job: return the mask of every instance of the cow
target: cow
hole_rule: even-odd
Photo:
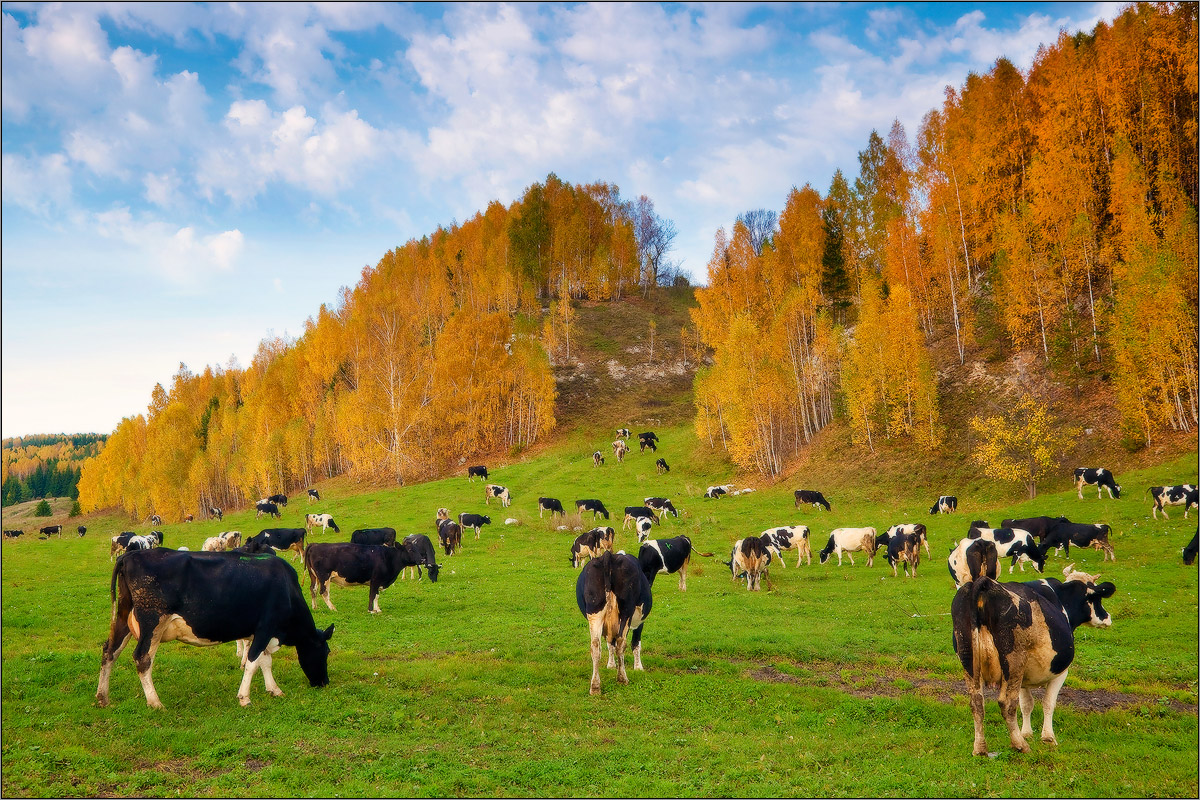
[[[435,551],[431,540],[425,534],[412,534],[404,538],[402,545],[410,551],[417,563],[402,570],[402,575],[415,569],[417,578],[421,578],[422,566],[431,574],[431,580],[435,580],[435,576],[439,572],[441,565],[436,562]]]
[[[686,534],[668,539],[652,540],[644,541],[639,548],[638,562],[651,587],[657,574],[668,574],[679,573],[679,587],[681,592],[686,591],[686,573],[693,551],[693,544]],[[697,551],[696,556],[712,557],[713,553],[704,553]]]
[[[1184,548],[1182,552],[1183,563],[1188,566],[1195,564],[1198,552],[1200,549],[1200,532],[1198,532]]]
[[[658,516],[653,509],[646,507],[631,507],[625,507],[625,515],[622,528],[624,530],[630,522],[635,522],[640,518],[646,518],[650,519],[656,524],[660,523]]]
[[[952,513],[956,512],[957,508],[957,498],[953,496],[946,496],[944,495],[939,497],[929,511],[929,515]]]
[[[927,529],[925,525],[920,523],[906,523],[892,526],[888,531],[889,536],[895,533],[911,534],[915,534],[919,537],[928,557],[930,552],[927,535]],[[985,524],[980,527],[987,527]]]
[[[87,528],[81,525],[77,527],[77,531],[78,537],[82,538],[87,532]]]
[[[50,535],[61,535],[63,529],[63,525],[53,525],[40,528],[40,533],[43,537],[47,537]]]
[[[216,536],[207,538],[203,544],[201,549],[205,552],[222,552],[234,549],[240,546],[241,540],[241,533],[238,531],[228,531],[220,533]]]
[[[321,500],[318,490],[312,489],[311,488],[307,490],[308,503]]]
[[[110,562],[114,559],[117,554],[126,550],[130,539],[138,535],[132,532],[126,531],[112,537],[111,536],[110,556]]]
[[[593,521],[598,515],[602,515],[605,520],[610,519],[610,513],[599,499],[581,499],[574,501],[578,512],[582,517],[582,514],[589,511],[593,513]]]
[[[665,459],[660,457],[656,461],[656,467],[658,474],[668,473],[671,469]]]
[[[599,467],[605,464],[605,457],[603,456],[601,451],[597,450],[592,453],[593,465],[595,467]]]
[[[464,512],[459,514],[458,519],[459,525],[464,529],[469,527],[474,529],[476,539],[480,539],[480,530],[482,526],[491,524],[490,516]]]
[[[190,523],[194,521],[194,515],[189,513],[183,516],[183,522]]]
[[[631,436],[630,430],[626,428],[617,429],[616,434],[618,438],[627,439]]]
[[[634,670],[642,670],[641,641],[643,626],[651,611],[652,603],[651,586],[636,560],[630,555],[607,552],[588,562],[580,573],[576,589],[578,607],[588,623],[593,668],[589,693],[597,696],[601,690],[599,667],[602,638],[609,644],[609,666],[617,665],[619,683],[628,684],[625,666],[625,652],[627,637],[634,653]]]
[[[4,538],[16,538],[24,535],[24,531],[20,529],[13,529],[9,530],[4,530],[3,533]]]
[[[982,528],[992,527],[987,521],[983,520],[976,520],[971,522],[969,527]],[[1006,525],[1002,525],[1002,527],[1023,527],[1019,525],[1011,526]]]
[[[635,529],[639,543],[644,543],[648,538],[652,530],[655,523],[654,518],[638,517],[635,522]]]
[[[816,507],[822,507],[827,511],[831,511],[831,506],[823,496],[821,492],[812,490],[795,490],[794,494],[795,500],[795,508],[799,509],[802,504],[806,504]]]
[[[781,554],[782,551],[795,549],[798,553],[797,568],[806,561],[811,566],[811,552],[808,526],[800,525],[793,526],[779,526],[765,530],[760,536],[774,557],[779,559],[780,567],[785,567]]]
[[[542,518],[543,512],[548,511],[552,514],[552,520],[555,515],[561,516],[565,515],[561,502],[558,499],[545,497],[539,497],[538,501],[539,511],[539,518]]]
[[[656,452],[657,448],[656,444],[658,440],[656,435],[652,432],[638,433],[638,439],[640,448],[639,452],[643,452],[647,447]]]
[[[450,519],[450,513],[449,509],[444,507],[437,510],[435,519],[437,520]]]
[[[305,609],[295,569],[281,559],[234,553],[183,552],[162,549],[124,554],[115,564],[111,580],[112,611],[110,633],[102,649],[101,668],[96,697],[101,708],[109,704],[109,682],[112,666],[132,636],[138,641],[133,655],[148,707],[163,708],[150,676],[159,644],[168,641],[204,646],[249,639],[238,700],[243,707],[250,704],[250,684],[255,672],[261,668],[267,692],[278,697],[283,694],[272,675],[272,656],[282,645],[295,647],[302,670],[313,688],[328,685],[327,661],[334,625],[322,631],[315,627],[310,609]]]
[[[727,495],[732,488],[732,485],[723,485],[719,486],[708,486],[703,497],[706,499],[718,499],[722,496]]]
[[[1048,553],[1050,548],[1063,551],[1069,557],[1070,546],[1089,547],[1102,552],[1102,562],[1109,560],[1115,561],[1115,553],[1109,541],[1111,529],[1107,524],[1095,524],[1073,523],[1064,520],[1051,528],[1042,543],[1043,553]]]
[[[286,507],[288,503],[288,499],[286,495],[282,494],[276,494],[264,499],[268,502],[270,502],[282,507]]]
[[[951,550],[948,560],[948,568],[956,588],[983,575],[996,579],[999,573],[997,550],[994,542],[984,539],[968,539],[964,538]]]
[[[1072,571],[1072,564],[1064,572],[1065,580],[1045,579],[1021,583],[1001,583],[984,574],[965,583],[957,591],[951,605],[954,649],[965,671],[965,680],[974,721],[974,755],[987,755],[984,731],[984,685],[998,686],[998,703],[1009,733],[1011,746],[1019,752],[1030,752],[1026,739],[1032,736],[1033,687],[1045,686],[1041,739],[1046,743],[1058,745],[1053,728],[1053,712],[1074,656],[1074,630],[1083,624],[1106,629],[1113,621],[1102,605],[1102,599],[1113,596],[1117,588],[1111,582],[1097,583],[1099,577]],[[1019,728],[1017,722],[1018,704],[1023,719]]]
[[[901,531],[899,526],[893,526],[885,532],[876,537],[876,546],[884,548],[888,564],[893,568],[893,577],[898,577],[897,570],[898,565],[902,563],[904,567],[906,577],[910,576],[909,569],[911,565],[911,577],[916,577],[920,559],[921,535],[917,533]]]
[[[486,465],[468,466],[468,481],[472,483],[477,476],[487,482],[488,479],[488,471]]]
[[[1068,519],[1062,516],[1056,517],[1041,516],[1021,519],[1003,519],[1001,525],[1005,528],[1015,528],[1027,531],[1041,544],[1053,527],[1062,523],[1069,523]],[[990,527],[985,521],[976,521],[970,525],[975,528],[985,528]]]
[[[1120,499],[1121,486],[1115,482],[1115,478],[1111,472],[1104,468],[1080,468],[1075,469],[1074,474],[1078,497],[1082,501],[1082,486],[1087,485],[1097,485],[1098,499],[1102,497],[1103,490],[1107,489],[1111,499]]]
[[[1025,561],[1031,561],[1038,572],[1044,572],[1045,558],[1045,550],[1039,547],[1030,532],[1017,528],[977,528],[973,527],[968,530],[967,539],[987,539],[996,543],[998,558],[1011,558],[1009,575],[1013,572],[1014,567],[1019,566],[1023,573]]]
[[[304,528],[276,528],[274,529],[265,529],[250,538],[245,542],[244,549],[250,553],[269,553],[275,550],[290,550],[299,555],[302,560],[305,550],[305,536],[306,532]]]
[[[731,553],[731,559],[724,563],[730,567],[732,579],[736,580],[740,575],[745,574],[747,589],[751,591],[760,591],[760,581],[772,559],[771,552],[766,542],[760,537],[752,537],[735,541]]]
[[[155,514],[151,514],[149,520],[151,525],[156,526],[162,525],[162,516]]]
[[[380,528],[357,529],[352,532],[350,542],[355,544],[368,545],[394,545],[396,542],[396,532],[394,528],[388,527],[378,527]]]
[[[223,520],[223,510],[219,508],[213,507],[208,507],[208,513],[210,517],[214,517],[221,521]]]
[[[261,500],[256,503],[256,519],[260,517],[264,513],[276,518],[281,518],[281,515],[277,506],[273,503]]]
[[[417,564],[417,556],[410,548],[379,545],[362,545],[351,543],[318,543],[307,547],[304,563],[310,582],[310,604],[314,608],[318,593],[331,611],[337,611],[329,596],[329,584],[334,583],[342,587],[369,586],[368,611],[374,614],[381,613],[379,594],[393,584],[403,568]],[[430,579],[436,583],[437,571],[430,568]]]
[[[615,455],[620,463],[623,463],[624,456],[628,451],[628,447],[624,441],[620,440],[616,440],[611,445]]]
[[[141,551],[154,549],[158,544],[156,537],[144,535],[136,535],[129,538],[125,546],[126,552],[133,551]]]
[[[842,554],[846,553],[850,560],[854,566],[853,552],[861,550],[866,552],[868,557],[867,566],[873,566],[873,560],[876,550],[876,529],[872,527],[864,527],[852,528],[836,528],[831,532],[826,546],[819,553],[820,563],[824,564],[832,554],[837,554],[839,566],[842,562]]]
[[[436,521],[436,529],[440,544],[447,556],[452,556],[456,550],[461,550],[462,542],[462,526],[453,520],[444,519]]]
[[[307,514],[305,517],[305,528],[310,531],[316,526],[321,526],[323,531],[332,528],[336,533],[340,533],[340,529],[330,514]]]
[[[605,552],[611,552],[615,537],[615,530],[610,527],[598,527],[579,535],[573,542],[570,552],[573,567],[578,568],[584,559],[592,559],[597,558]]]
[[[509,490],[505,487],[499,485],[489,484],[485,484],[485,504],[490,505],[490,499],[493,498],[500,500],[502,507],[508,507],[511,503],[511,498]]]
[[[1153,500],[1152,513],[1156,520],[1158,511],[1162,511],[1164,519],[1169,519],[1165,506],[1183,505],[1185,509],[1184,517],[1187,518],[1189,510],[1193,507],[1200,505],[1200,490],[1195,486],[1185,484],[1177,486],[1163,486],[1149,487],[1148,491],[1151,495]]]
[[[677,519],[679,516],[678,512],[668,498],[660,497],[646,497],[644,501],[645,506],[654,510],[659,517],[662,517],[669,513]]]

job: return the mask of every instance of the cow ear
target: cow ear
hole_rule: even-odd
[[[331,640],[334,630],[334,624],[331,624],[323,633],[323,638],[327,641]]]
[[[1105,598],[1113,596],[1115,594],[1116,588],[1114,584],[1110,582],[1105,582],[1096,586],[1096,592],[1100,597]]]

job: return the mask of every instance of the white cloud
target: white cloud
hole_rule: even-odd
[[[171,283],[185,287],[198,285],[206,276],[214,272],[228,272],[234,268],[244,247],[244,237],[240,230],[235,229],[207,235],[199,235],[193,226],[177,227],[160,220],[135,217],[125,206],[94,214],[92,221],[95,231],[105,238],[121,242],[130,247],[134,265],[147,273],[159,275]]]
[[[69,204],[72,195],[71,180],[71,171],[65,156],[56,153],[44,156],[27,158],[22,156],[5,153],[2,158],[3,170],[2,180],[3,202],[12,203],[35,213],[45,215],[54,207],[63,208]]]

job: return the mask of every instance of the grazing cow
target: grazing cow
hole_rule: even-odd
[[[831,507],[820,491],[806,490],[795,490],[794,494],[795,500],[795,508],[799,509],[802,504],[806,504],[816,507],[822,507],[827,511],[831,511]]]
[[[238,531],[227,531],[206,539],[202,546],[202,551],[207,552],[223,552],[228,550],[232,550],[240,546],[241,540],[241,533]]]
[[[323,531],[332,528],[336,533],[340,533],[340,529],[330,514],[307,514],[305,517],[305,526],[307,530],[311,531],[314,526],[321,526]]]
[[[318,491],[314,489],[307,489],[307,495],[309,503],[316,501],[320,501],[320,496]]]
[[[565,515],[561,502],[556,498],[539,497],[538,501],[539,511],[539,518],[542,518],[543,512],[548,511],[552,514],[552,520],[555,515]]]
[[[610,519],[610,513],[599,499],[582,499],[574,501],[578,512],[581,515],[586,512],[592,512],[594,521],[598,515],[602,515],[605,520]]]
[[[718,499],[722,496],[727,495],[732,488],[732,485],[723,485],[719,486],[708,486],[704,495],[705,499]]]
[[[991,527],[987,521],[981,520],[977,520],[970,523],[970,527],[979,528],[984,528]],[[1001,525],[1004,527],[1021,527],[1023,526],[1017,525]]]
[[[14,529],[10,530],[4,530],[3,533],[4,538],[15,538],[24,535],[24,531],[19,529]]]
[[[872,527],[860,527],[856,528],[837,528],[831,532],[826,547],[819,552],[820,563],[824,564],[832,554],[837,554],[839,566],[843,563],[841,557],[844,552],[849,558],[854,566],[853,552],[861,550],[866,552],[868,557],[867,566],[873,566],[873,560],[876,550],[876,529]]]
[[[462,526],[458,523],[452,520],[447,519],[437,520],[436,527],[439,543],[447,556],[452,556],[456,550],[461,550],[462,542]]]
[[[1200,532],[1198,532],[1185,547],[1182,552],[1183,563],[1188,566],[1193,565],[1196,561],[1198,550],[1200,550]]]
[[[274,503],[279,506],[286,507],[288,503],[288,499],[286,495],[282,494],[275,494],[265,499],[269,502]]]
[[[488,471],[486,465],[468,466],[468,481],[472,483],[477,476],[485,481],[488,479]]]
[[[409,548],[348,543],[317,543],[307,548],[304,563],[310,582],[310,604],[314,609],[316,597],[320,595],[330,610],[337,611],[329,596],[329,584],[334,583],[343,587],[369,585],[368,613],[381,613],[379,594],[393,584],[403,568],[417,564],[417,557]],[[436,582],[436,570],[430,570],[430,579]]]
[[[511,503],[511,498],[509,490],[505,487],[499,485],[489,484],[485,484],[485,504],[490,505],[490,499],[493,498],[499,499],[503,507],[508,507]]]
[[[656,467],[658,474],[662,474],[670,471],[670,468],[668,464],[665,459],[660,457],[656,461]]]
[[[895,533],[910,534],[915,534],[919,537],[928,557],[930,552],[927,535],[927,529],[925,525],[920,523],[907,523],[892,526],[888,531],[889,537]],[[985,524],[980,527],[987,527]]]
[[[670,574],[678,572],[680,591],[686,591],[686,573],[693,551],[693,546],[689,537],[683,535],[669,539],[643,541],[639,549],[638,561],[648,581],[652,585],[657,574]],[[704,553],[696,551],[696,555],[711,557],[713,553]]]
[[[619,438],[628,439],[631,435],[630,429],[625,428],[617,429],[616,434]]]
[[[612,527],[598,527],[579,535],[573,543],[570,551],[573,567],[578,568],[584,559],[592,559],[597,558],[605,552],[611,552],[616,534]]]
[[[299,555],[302,560],[305,550],[305,528],[277,528],[275,529],[265,529],[250,538],[245,542],[244,549],[250,553],[269,553],[275,550],[290,550]]]
[[[1025,561],[1030,561],[1038,572],[1044,572],[1046,550],[1038,546],[1030,532],[1017,528],[978,528],[972,527],[968,530],[967,539],[985,539],[995,542],[997,546],[998,557],[1003,558],[1011,557],[1010,574],[1017,565],[1023,573]]]
[[[1200,505],[1200,489],[1194,486],[1186,484],[1175,486],[1163,486],[1149,487],[1148,491],[1151,495],[1153,500],[1152,513],[1157,520],[1157,513],[1161,510],[1165,519],[1169,519],[1165,506],[1184,505],[1186,519],[1191,508]]]
[[[148,706],[163,709],[152,681],[152,667],[160,643],[175,640],[192,645],[205,646],[248,639],[244,672],[237,696],[242,707],[250,703],[249,690],[254,673],[261,668],[267,692],[278,697],[283,694],[272,675],[272,655],[282,646],[295,646],[301,668],[313,688],[328,685],[327,659],[334,625],[321,632],[315,626],[310,609],[305,610],[295,570],[281,559],[250,556],[240,553],[212,553],[155,550],[125,554],[114,565],[111,581],[112,612],[110,634],[102,649],[101,668],[96,697],[101,708],[109,704],[109,681],[113,664],[132,636],[138,641],[133,656]]]
[[[469,527],[474,529],[476,539],[480,539],[480,530],[482,526],[491,524],[490,516],[464,512],[459,514],[458,519],[459,525],[464,529]]]
[[[884,548],[888,563],[893,568],[893,577],[897,577],[897,565],[903,563],[906,577],[910,576],[909,569],[911,565],[911,577],[916,577],[920,559],[921,535],[914,532],[904,532],[898,529],[902,526],[893,526],[884,533],[876,537],[876,546]]]
[[[679,514],[668,498],[656,497],[649,497],[644,499],[645,506],[654,510],[659,517],[665,516],[668,512],[674,517],[678,518]]]
[[[998,702],[1014,750],[1030,752],[1026,739],[1033,735],[1031,720],[1034,702],[1029,688],[1044,685],[1042,741],[1057,745],[1053,727],[1053,713],[1075,653],[1074,630],[1084,624],[1101,628],[1111,627],[1112,619],[1101,603],[1116,592],[1112,582],[1097,584],[1098,577],[1071,571],[1073,564],[1064,570],[1065,580],[1045,579],[1021,583],[1000,583],[985,574],[961,585],[951,604],[954,649],[963,666],[975,728],[973,754],[987,755],[984,731],[984,685],[998,686]],[[1022,721],[1018,728],[1017,713],[1019,705]]]
[[[259,500],[256,504],[256,519],[260,517],[264,513],[276,518],[281,518],[281,515],[277,506],[273,503]]]
[[[940,496],[929,511],[930,515],[941,513],[943,514],[956,512],[957,508],[957,498],[953,496]]]
[[[648,447],[653,451],[657,450],[656,444],[658,440],[656,435],[652,432],[638,433],[638,439],[640,448],[639,452],[643,452]]]
[[[410,572],[415,568],[417,578],[421,577],[422,566],[426,568],[434,582],[441,566],[436,562],[435,551],[431,540],[423,534],[412,534],[405,537],[402,543],[410,551],[417,563],[402,570],[402,578],[405,571]]]
[[[380,528],[358,529],[352,532],[350,541],[355,544],[366,545],[394,545],[396,541],[396,532],[394,528],[388,527],[378,527]]]
[[[607,552],[588,562],[579,575],[576,590],[578,607],[588,622],[593,670],[590,685],[590,694],[597,695],[601,690],[599,667],[602,638],[609,644],[609,666],[617,665],[619,683],[628,684],[625,666],[626,639],[628,635],[634,656],[634,670],[642,670],[641,651],[642,629],[652,607],[651,586],[636,560],[630,555]]]
[[[162,525],[162,519],[160,515],[154,514],[150,514],[150,524],[156,526]]]
[[[189,513],[184,516],[183,521],[186,523],[190,523],[194,521],[194,515]]]
[[[56,534],[61,536],[63,525],[52,525],[43,527],[40,530],[40,534],[44,537]]]
[[[592,455],[593,463],[594,467],[600,467],[605,463],[605,459],[600,450],[596,450]]]
[[[131,538],[138,535],[132,532],[126,531],[112,537],[111,536],[110,557],[111,562],[117,554],[125,551]]]
[[[751,536],[735,542],[732,549],[730,561],[724,562],[731,569],[731,575],[734,580],[745,573],[747,589],[751,591],[760,591],[760,581],[772,559],[771,552],[766,542],[760,537]]]
[[[1075,483],[1079,500],[1083,500],[1082,491],[1083,485],[1097,485],[1098,499],[1102,498],[1102,490],[1107,489],[1110,495],[1110,499],[1120,499],[1121,486],[1116,483],[1112,472],[1104,468],[1080,468],[1074,470]]]
[[[616,457],[620,463],[623,463],[624,456],[628,451],[628,447],[624,441],[620,440],[617,440],[612,443],[612,448]]]
[[[643,543],[647,540],[655,522],[653,518],[640,517],[635,520],[635,529],[639,543]]]
[[[780,568],[786,567],[781,555],[781,551],[796,549],[798,553],[797,568],[806,560],[811,566],[811,551],[808,526],[800,525],[776,527],[766,530],[760,536],[774,556],[779,559]]]
[[[81,538],[86,534],[87,530],[86,526],[79,525],[81,526],[77,526],[77,535]]]
[[[630,522],[635,522],[640,518],[647,518],[651,520],[656,524],[660,522],[658,517],[654,510],[648,507],[625,507],[625,514],[622,529],[624,530]]]
[[[1048,533],[1042,543],[1042,553],[1048,553],[1051,548],[1062,551],[1069,557],[1070,546],[1089,547],[1103,552],[1102,561],[1115,560],[1115,553],[1109,541],[1111,529],[1107,524],[1092,524],[1072,523],[1065,520],[1054,525]]]
[[[219,508],[213,507],[208,507],[208,513],[210,517],[216,517],[220,522],[223,518],[223,510]]]

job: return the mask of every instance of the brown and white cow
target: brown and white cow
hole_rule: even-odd
[[[612,552],[615,536],[615,530],[611,527],[597,527],[578,536],[573,543],[571,549],[571,560],[574,567],[578,568],[584,560],[597,558],[605,552]]]
[[[732,579],[737,580],[743,573],[746,578],[747,589],[751,591],[759,591],[762,576],[766,573],[772,557],[766,542],[760,537],[752,536],[735,542],[732,549],[730,561],[724,563],[730,567]]]
[[[865,551],[868,557],[867,566],[873,566],[873,560],[876,549],[876,529],[872,527],[864,527],[852,528],[836,528],[830,534],[826,547],[819,552],[820,563],[824,564],[832,554],[837,554],[839,566],[842,562],[842,553],[846,554],[854,566],[853,551]]]
[[[641,649],[642,629],[652,607],[651,586],[635,558],[629,555],[606,552],[585,564],[577,580],[577,603],[588,624],[593,671],[590,684],[590,694],[596,695],[601,693],[599,665],[602,639],[609,644],[609,668],[618,667],[618,683],[628,684],[624,658],[627,636],[633,649],[635,670],[642,670]]]
[[[500,500],[502,507],[508,507],[511,503],[511,498],[509,490],[505,487],[493,484],[485,484],[485,504],[490,505],[490,499],[495,498]]]
[[[241,533],[238,531],[226,531],[205,540],[202,547],[202,551],[215,552],[220,552],[234,549],[240,546],[241,540]]]

